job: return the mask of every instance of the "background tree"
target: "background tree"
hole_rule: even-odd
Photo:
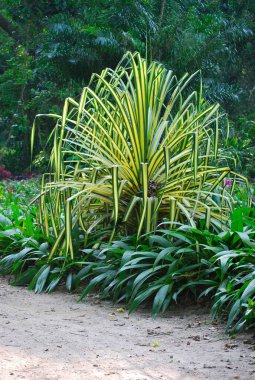
[[[206,95],[207,99],[220,102],[227,112],[234,127],[230,142],[234,153],[242,158],[243,167],[247,169],[250,176],[255,177],[252,161],[254,157],[254,126],[252,122],[255,118],[254,105],[255,68],[254,61],[255,39],[255,3],[247,0],[151,0],[96,0],[92,2],[87,0],[40,0],[36,1],[28,0],[3,0],[0,5],[0,161],[9,169],[17,173],[26,169],[30,164],[29,138],[32,121],[37,113],[59,112],[66,96],[77,97],[93,72],[98,72],[105,66],[114,67],[126,50],[138,51],[147,56],[161,61],[180,77],[186,72],[202,71]],[[46,121],[41,133],[42,142],[52,127]],[[42,148],[38,145],[38,151]]]

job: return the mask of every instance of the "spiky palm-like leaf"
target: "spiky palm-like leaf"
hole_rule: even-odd
[[[174,223],[188,223],[194,227],[202,221],[206,227],[220,230],[225,228],[231,207],[231,197],[222,186],[224,178],[230,174],[230,168],[226,166],[216,167],[214,163],[217,158],[219,134],[219,104],[207,104],[202,97],[202,90],[189,92],[189,86],[195,74],[190,76],[186,75],[179,80],[161,64],[153,61],[150,65],[138,54],[127,53],[115,70],[105,69],[100,75],[94,74],[88,87],[84,88],[79,102],[69,98],[65,102],[62,116],[48,115],[57,118],[56,126],[52,134],[53,146],[50,163],[53,173],[44,176],[40,201],[40,218],[48,236],[51,227],[56,237],[56,242],[52,251],[52,256],[59,247],[73,257],[74,253],[73,244],[75,231],[82,229],[86,238],[91,232],[108,226],[112,237],[118,229],[123,234],[148,232],[153,230],[158,222],[162,222],[165,218]],[[35,127],[31,136],[34,140]]]

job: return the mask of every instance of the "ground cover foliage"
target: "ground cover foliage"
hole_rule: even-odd
[[[0,273],[11,276],[13,285],[26,285],[38,293],[44,290],[50,292],[63,283],[69,291],[78,289],[82,300],[90,291],[99,290],[104,297],[125,303],[132,312],[143,303],[151,305],[153,317],[164,311],[174,302],[183,302],[187,296],[195,301],[202,297],[212,301],[212,318],[227,318],[226,331],[234,331],[253,326],[255,318],[255,264],[254,260],[255,234],[253,189],[228,166],[231,161],[225,145],[226,136],[221,132],[218,106],[204,101],[201,90],[190,90],[189,83],[193,77],[185,77],[179,80],[158,63],[147,64],[139,55],[127,53],[115,71],[107,69],[92,78],[90,86],[84,89],[79,102],[68,97],[64,106],[62,115],[49,114],[57,122],[50,139],[53,147],[50,158],[50,172],[43,176],[39,198],[34,182],[6,182],[1,184],[0,201]],[[28,202],[34,192],[36,197],[29,207]],[[31,137],[33,143],[36,130],[36,123]]]
[[[53,244],[53,239],[46,240],[34,216],[24,217],[28,210],[27,205],[28,198],[24,196],[24,204],[19,206],[20,217],[16,220],[11,207],[3,208],[3,198],[1,198],[0,237],[0,248],[1,254],[0,271],[2,275],[11,275],[11,284],[16,285],[25,285],[39,293],[42,291],[51,292],[59,285],[65,284],[68,291],[79,290],[81,300],[90,292],[96,290],[100,292],[103,298],[109,298],[116,302],[125,303],[131,312],[142,304],[152,305],[152,315],[154,316],[166,310],[173,302],[185,302],[186,297],[195,301],[200,298],[210,300],[212,307],[212,319],[226,319],[227,332],[235,332],[241,329],[254,326],[255,316],[255,258],[254,253],[255,241],[254,208],[245,208],[240,204],[234,209],[232,225],[237,227],[236,231],[226,231],[219,234],[199,230],[187,225],[183,225],[171,230],[166,222],[154,232],[141,236],[138,243],[135,235],[115,240],[111,243],[102,243],[100,239],[104,233],[103,231],[90,237],[85,248],[80,249],[74,260],[62,255],[56,255],[50,260],[50,248]],[[4,185],[4,192],[9,194],[8,187]]]

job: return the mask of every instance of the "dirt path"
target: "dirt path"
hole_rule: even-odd
[[[201,308],[174,311],[166,317],[152,320],[147,312],[137,312],[130,316],[125,312],[118,312],[116,308],[109,303],[100,303],[96,297],[89,298],[83,303],[76,303],[77,296],[59,293],[36,295],[28,290],[9,286],[5,279],[0,278],[0,380],[16,379],[37,380],[92,380],[97,379],[122,380],[156,380],[241,379],[255,379],[255,354],[250,345],[242,342],[249,337],[241,336],[236,340],[225,337],[221,326],[213,326],[210,322],[208,312]]]

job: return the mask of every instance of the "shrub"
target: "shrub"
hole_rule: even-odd
[[[157,224],[166,219],[171,221],[172,227],[182,223],[187,223],[194,227],[210,228],[216,231],[226,230],[231,209],[231,193],[236,182],[233,178],[231,189],[225,186],[223,180],[232,174],[222,150],[218,154],[218,146],[220,131],[219,104],[207,104],[202,96],[202,85],[199,91],[191,90],[191,84],[198,73],[190,76],[186,75],[179,80],[159,63],[153,61],[150,65],[137,54],[127,53],[114,71],[106,69],[100,75],[94,74],[88,87],[84,88],[79,103],[70,98],[66,99],[62,116],[48,115],[57,119],[56,127],[52,133],[53,145],[50,161],[52,172],[44,177],[42,185],[40,217],[45,227],[45,234],[49,237],[49,227],[53,228],[56,239],[56,243],[52,251],[52,257],[58,249],[74,258],[73,237],[75,229],[82,229],[86,240],[91,232],[108,226],[110,240],[117,234],[124,235],[136,234],[138,240],[141,233],[153,231]],[[32,137],[33,142],[35,130],[34,126]]]

